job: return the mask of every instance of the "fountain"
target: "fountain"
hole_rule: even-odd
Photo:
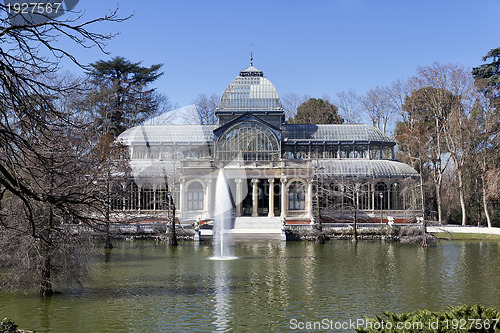
[[[215,205],[213,235],[214,255],[211,259],[220,260],[227,260],[234,259],[230,245],[230,234],[226,232],[231,228],[233,217],[233,208],[234,206],[231,193],[230,188],[223,169],[220,169],[218,174],[216,183],[215,200],[216,200]]]

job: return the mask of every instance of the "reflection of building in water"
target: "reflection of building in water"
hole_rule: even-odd
[[[216,114],[218,125],[145,125],[131,128],[120,135],[119,140],[129,147],[134,180],[129,184],[126,198],[117,198],[114,209],[133,212],[138,215],[154,215],[166,209],[166,184],[174,194],[178,216],[183,222],[212,218],[216,169],[225,167],[236,207],[236,216],[281,217],[288,223],[310,223],[319,210],[323,222],[340,222],[351,218],[354,207],[358,208],[361,222],[380,221],[381,217],[393,216],[396,222],[412,222],[422,212],[417,182],[419,174],[409,166],[394,160],[395,143],[375,127],[359,124],[325,125],[305,124],[288,124],[276,89],[263,73],[251,65],[227,86],[221,98]]]

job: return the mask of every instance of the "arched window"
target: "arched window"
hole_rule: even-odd
[[[359,146],[355,146],[354,154],[354,158],[367,158],[368,156],[368,151],[366,146],[361,146],[361,145]]]
[[[393,158],[392,153],[392,148],[389,146],[384,146],[382,150],[382,158],[384,159],[391,160]]]
[[[338,210],[342,210],[343,208],[343,204],[342,206],[343,200],[343,190],[344,190],[343,186],[342,186],[338,184],[337,185],[331,184],[330,189],[331,187],[331,192],[332,202],[334,209]]]
[[[280,156],[280,150],[278,140],[269,128],[257,122],[251,121],[236,124],[225,132],[220,138],[217,143],[217,158],[220,160],[230,161],[235,160],[254,160],[265,161],[278,160]]]
[[[124,206],[125,210],[135,210],[139,209],[139,190],[137,185],[132,181],[130,181],[130,182],[127,186]]]
[[[290,184],[288,192],[289,198],[289,210],[304,210],[305,208],[305,187],[303,182],[297,181],[295,181]]]
[[[339,157],[337,155],[338,147],[336,146],[327,146],[326,151],[326,158],[335,158]]]
[[[165,184],[160,184],[162,185],[157,186],[155,193],[156,206],[156,210],[167,210],[168,208],[169,203],[167,191],[166,186]]]
[[[292,146],[285,146],[283,149],[283,158],[286,159],[294,159],[294,147]]]
[[[315,159],[319,158],[323,158],[323,146],[314,146],[312,147],[311,158]]]
[[[379,146],[371,146],[370,149],[370,159],[381,159],[381,155],[380,148]]]
[[[360,188],[358,194],[359,205],[359,209],[364,210],[370,210],[372,205],[371,204],[371,193],[370,184],[363,184]]]
[[[340,158],[353,158],[354,155],[353,150],[351,146],[341,146],[340,153]]]
[[[387,186],[385,182],[378,182],[375,186],[375,209],[378,210],[382,210],[380,209],[387,210],[388,208],[388,197],[389,195]]]
[[[391,185],[391,209],[396,210],[402,210],[403,208],[403,199],[401,191],[401,184],[398,182],[396,182]]]
[[[188,191],[187,196],[188,194],[187,203],[187,208],[189,211],[198,210],[202,210],[203,208],[204,190],[202,185],[198,182],[191,182],[188,187]]]
[[[140,193],[140,209],[143,210],[154,210],[154,191],[152,185],[148,183],[147,183],[143,185],[142,185]]]
[[[297,146],[296,151],[296,159],[307,159],[309,154],[309,148],[306,146]]]

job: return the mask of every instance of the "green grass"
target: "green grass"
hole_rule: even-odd
[[[489,234],[467,233],[454,233],[441,232],[437,233],[432,234],[441,239],[452,240],[489,240],[500,241],[500,235],[494,234]]]

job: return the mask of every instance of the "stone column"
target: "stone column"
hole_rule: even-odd
[[[274,217],[274,179],[268,179],[269,185],[269,207],[268,216],[270,217]]]
[[[141,212],[142,208],[142,185],[138,186],[138,211]]]
[[[387,194],[386,192],[388,204],[387,209],[388,211],[391,210],[391,200],[392,194],[391,190],[392,186],[392,183],[387,183]]]
[[[258,184],[259,180],[257,179],[252,179],[252,215],[253,217],[257,217],[258,215]]]
[[[212,200],[213,194],[213,181],[211,178],[206,181],[205,193],[204,208],[206,218],[210,218],[212,208],[213,204],[212,205],[213,198]]]
[[[308,181],[307,194],[307,212],[308,216],[312,218],[313,216],[313,181],[311,180]]]
[[[286,180],[285,178],[281,178],[280,180],[281,184],[281,213],[280,215],[283,219],[286,215]]]
[[[178,209],[177,209],[179,213],[184,211],[184,192],[185,182],[185,178],[181,178],[180,180],[179,191],[179,205]]]
[[[235,179],[236,187],[236,196],[235,201],[236,199],[236,216],[239,217],[242,215],[242,190],[241,186],[242,182],[242,179]]]
[[[156,194],[157,190],[157,186],[155,185],[154,184],[152,191],[153,189],[153,211],[156,211],[157,205],[157,198]]]
[[[374,184],[370,184],[371,192],[372,209],[373,210],[375,210],[375,186]]]

